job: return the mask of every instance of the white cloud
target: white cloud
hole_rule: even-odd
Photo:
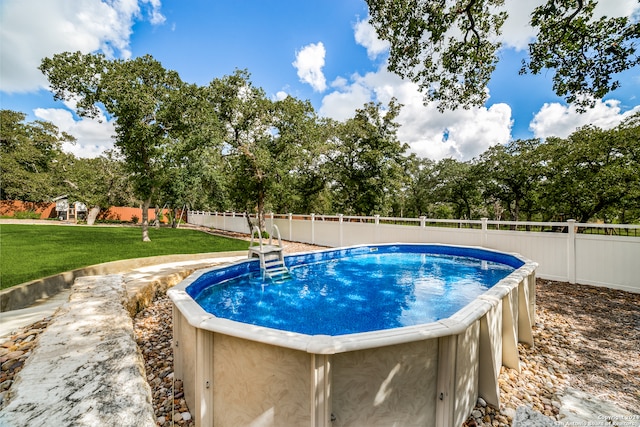
[[[414,83],[401,80],[398,76],[383,69],[362,76],[357,74],[351,77],[351,84],[344,84],[323,98],[320,114],[339,120],[345,120],[352,117],[356,108],[360,108],[369,101],[380,102],[386,106],[393,96],[403,105],[396,121],[401,125],[398,131],[398,136],[401,142],[409,144],[410,150],[420,156],[438,160],[449,157],[465,161],[477,156],[493,145],[506,143],[510,140],[512,123],[510,107],[505,104],[496,104],[489,108],[475,108],[467,110],[462,109],[441,113],[432,105],[423,105],[423,95]]]
[[[275,100],[280,101],[286,99],[288,95],[288,93],[282,90],[280,91],[278,91],[275,95]]]
[[[606,101],[598,101],[594,107],[581,114],[577,112],[575,106],[567,106],[556,103],[545,103],[530,124],[530,130],[532,130],[536,138],[545,138],[551,136],[565,138],[578,129],[586,125],[592,125],[604,129],[610,129],[616,126],[622,121],[640,110],[640,105],[634,108],[621,114],[620,101],[616,100],[608,100]]]
[[[41,108],[34,109],[35,116],[43,120],[49,121],[56,125],[60,131],[65,132],[75,137],[77,140],[75,144],[67,143],[63,143],[63,150],[73,154],[77,157],[91,158],[100,156],[105,150],[113,148],[113,136],[115,136],[114,120],[110,121],[102,114],[95,119],[89,119],[87,118],[76,121],[70,110],[51,108],[47,109]]]
[[[605,16],[614,17],[620,17],[624,16],[631,17],[636,14],[635,19],[639,19],[637,15],[640,13],[640,3],[636,0],[619,0],[615,1],[599,1],[594,11],[594,16],[597,17]]]
[[[297,70],[297,74],[301,81],[310,84],[314,91],[323,92],[327,87],[325,77],[322,70],[325,64],[325,48],[322,42],[315,44],[310,44],[304,47],[298,52],[296,52],[296,59],[292,64]]]
[[[339,89],[332,92],[323,97],[321,106],[319,109],[319,114],[333,119],[342,121],[354,116],[355,108],[360,108],[366,103],[370,101],[372,97],[371,88],[357,82],[350,84],[344,79],[340,79]]]
[[[2,48],[0,52],[0,90],[9,93],[35,91],[46,86],[46,80],[38,68],[42,59],[64,51],[80,51],[86,53],[100,51],[111,57],[116,56],[126,58],[130,57],[129,42],[134,20],[141,17],[141,8],[137,0],[102,1],[97,0],[3,0],[0,4],[0,44]],[[158,24],[164,22],[164,17],[160,12],[160,0],[141,0],[151,23]]]
[[[520,0],[506,0],[504,7],[509,16],[502,28],[502,34],[499,38],[504,47],[511,47],[517,50],[523,50],[528,48],[528,44],[535,38],[535,33],[529,22],[533,11],[537,7],[543,4],[546,0],[531,0],[524,3]]]
[[[375,30],[370,23],[370,17],[367,17],[365,20],[359,21],[354,25],[354,34],[356,42],[366,48],[369,59],[374,59],[380,55],[387,52],[390,46],[389,42],[379,39]]]
[[[154,25],[158,25],[163,24],[166,20],[165,16],[160,12],[161,6],[161,0],[142,0],[142,4],[149,4],[150,8],[148,12],[149,16],[149,21]]]

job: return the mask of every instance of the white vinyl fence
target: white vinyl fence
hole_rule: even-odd
[[[403,218],[338,216],[316,215],[270,214],[267,218],[266,231],[271,231],[273,224],[277,225],[283,239],[331,247],[384,243],[434,243],[484,247],[502,251],[518,253],[538,263],[537,275],[542,278],[573,283],[587,284],[640,293],[640,225],[621,225],[567,222],[520,222],[483,220],[445,220],[421,218]],[[234,232],[249,233],[248,222],[244,214],[189,211],[188,223]]]

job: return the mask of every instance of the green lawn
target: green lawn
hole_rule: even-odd
[[[116,260],[163,255],[246,250],[249,242],[216,236],[194,230],[163,228],[157,229],[150,227],[149,231],[151,242],[142,242],[142,233],[139,227],[62,226],[53,225],[24,225],[2,224],[0,228],[0,290],[35,279],[82,267]]]

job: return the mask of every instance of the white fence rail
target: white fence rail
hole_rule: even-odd
[[[366,244],[403,242],[408,243],[435,243],[484,247],[509,252],[516,252],[540,264],[536,274],[541,278],[600,286],[640,293],[640,226],[582,223],[573,221],[548,223],[481,220],[443,220],[422,218],[398,218],[313,215],[271,214],[267,216],[267,231],[274,224],[278,226],[283,239],[287,240],[332,247]],[[250,233],[247,219],[244,214],[189,211],[188,223],[235,232]]]

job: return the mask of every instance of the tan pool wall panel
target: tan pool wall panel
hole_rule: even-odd
[[[188,320],[185,318],[175,305],[173,305],[173,334],[174,378],[183,380],[183,391],[189,408],[195,411],[195,404],[196,398],[195,394],[196,386],[195,382],[196,376],[196,357],[195,353],[197,328],[189,324]]]
[[[213,407],[221,409],[214,411],[214,426],[247,426],[251,425],[270,426],[278,426],[311,425],[311,404],[309,396],[310,390],[311,354],[276,346],[250,341],[221,334],[214,334],[214,371],[213,384],[215,390]]]
[[[453,426],[461,426],[475,406],[478,396],[479,361],[480,339],[480,321],[475,321],[464,333],[452,338],[457,339],[457,350],[454,357],[456,361],[455,368],[455,396],[454,401]]]
[[[430,425],[435,417],[436,391],[438,360],[438,338],[399,345],[336,354],[332,356],[332,394],[334,421],[331,425],[335,427],[375,425]]]

